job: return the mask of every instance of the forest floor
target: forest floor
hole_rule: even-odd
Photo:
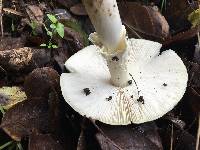
[[[172,49],[180,56],[187,68],[189,77],[187,89],[183,97],[176,107],[161,118],[154,121],[137,125],[133,124],[126,126],[113,126],[104,124],[81,116],[76,112],[67,104],[62,96],[59,83],[60,74],[66,71],[64,64],[69,57],[83,48],[91,44],[88,39],[88,35],[95,31],[80,0],[16,0],[4,1],[0,0],[0,111],[0,149],[10,150],[14,149],[43,150],[96,150],[100,149],[105,150],[192,150],[200,150],[197,146],[198,142],[197,138],[200,116],[200,48],[198,36],[200,29],[200,13],[198,0],[154,0],[150,1],[146,0],[141,1],[133,0],[120,0],[118,4],[121,17],[130,38],[141,38],[159,42],[163,44],[161,51]]]

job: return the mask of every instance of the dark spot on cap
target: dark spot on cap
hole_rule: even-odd
[[[168,85],[166,83],[162,83],[164,84],[162,85],[166,87]]]
[[[129,80],[128,83],[130,86],[132,84],[132,80]]]
[[[87,97],[89,94],[91,94],[91,92],[89,88],[84,88],[83,91]]]
[[[112,57],[112,61],[119,61],[119,58],[117,56],[113,56],[115,57]]]
[[[142,103],[143,104],[144,104],[144,100],[143,96],[140,96],[137,100],[137,101]]]
[[[116,5],[113,5],[113,7],[116,7]]]
[[[133,95],[131,95],[131,98],[133,98]]]
[[[109,97],[105,99],[108,101],[112,100],[112,96],[109,96]]]

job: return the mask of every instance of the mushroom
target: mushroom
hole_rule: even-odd
[[[122,25],[117,5],[116,0],[83,0],[84,5],[95,28],[96,32],[91,34],[89,38],[94,44],[87,47],[78,52],[68,59],[65,64],[70,73],[64,73],[61,75],[60,82],[62,93],[67,103],[76,111],[82,115],[107,124],[116,125],[126,125],[132,123],[136,123],[137,124],[157,119],[161,117],[173,108],[181,99],[186,89],[188,77],[187,71],[181,59],[174,51],[170,50],[165,51],[160,54],[160,49],[162,45],[156,42],[142,39],[130,39],[126,37],[126,31],[124,26]]]

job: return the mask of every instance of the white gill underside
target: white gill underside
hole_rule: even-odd
[[[165,114],[175,106],[184,94],[187,82],[187,72],[183,63],[176,53],[170,50],[166,51],[159,55],[159,51],[161,46],[159,43],[138,39],[128,39],[128,46],[133,45],[134,49],[127,48],[128,58],[129,62],[128,67],[128,71],[132,80],[132,84],[123,88],[113,86],[110,82],[110,74],[105,60],[100,53],[100,49],[96,46],[89,46],[79,52],[66,61],[66,66],[72,73],[65,73],[61,75],[61,82],[60,82],[63,95],[68,104],[76,111],[85,116],[108,124],[117,125],[124,125],[132,123],[141,123],[157,119]],[[83,91],[84,88],[89,88],[91,92],[87,97]],[[144,102],[138,100],[142,95]],[[109,96],[113,99],[108,100]]]

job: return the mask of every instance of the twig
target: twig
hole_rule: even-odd
[[[3,8],[3,0],[0,0],[0,19],[1,33],[2,38],[3,36],[3,10],[2,12]]]
[[[200,149],[199,148],[199,144],[200,136],[200,112],[198,115],[198,129],[197,133],[196,146],[196,150]]]
[[[173,140],[174,140],[173,138],[174,134],[173,136],[174,132],[173,134],[174,128],[173,130],[173,125],[172,123],[171,135],[170,146],[170,150],[173,150]]]

